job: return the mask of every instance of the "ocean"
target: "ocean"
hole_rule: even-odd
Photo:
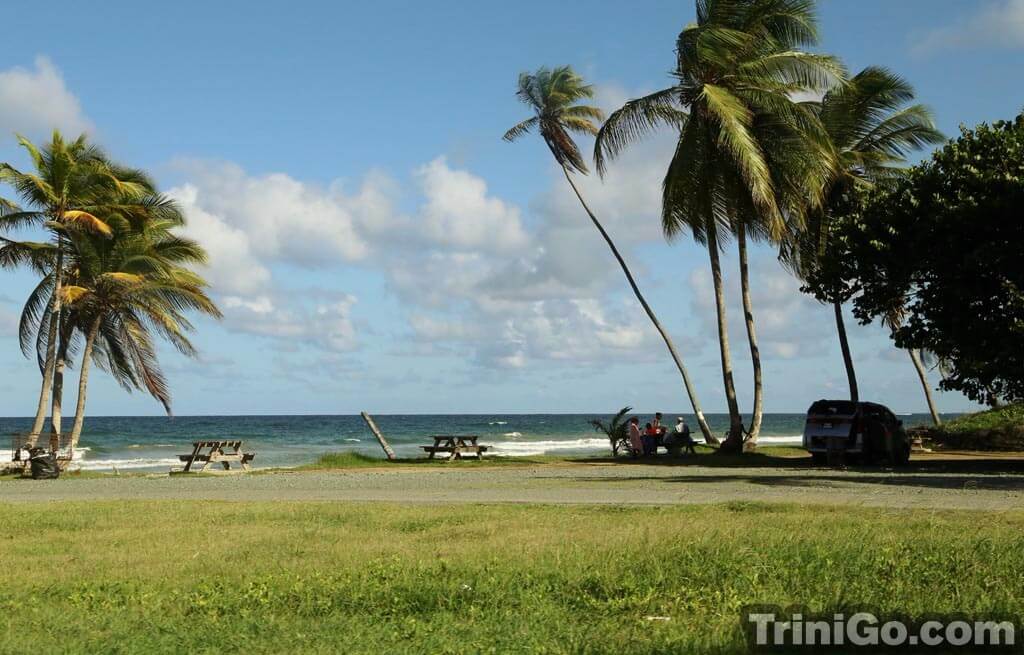
[[[291,467],[309,463],[322,454],[348,451],[384,458],[380,447],[359,415],[259,416],[87,417],[79,446],[80,456],[77,466],[85,470],[165,471],[180,464],[176,456],[190,452],[193,440],[243,440],[245,452],[256,452],[255,467]],[[497,414],[489,415],[374,415],[377,424],[400,458],[422,456],[419,446],[428,444],[429,434],[477,434],[496,456],[524,456],[545,454],[596,455],[610,451],[607,439],[592,429],[588,421],[594,418],[609,419],[605,414]],[[760,441],[764,445],[799,444],[805,414],[765,414]],[[3,439],[0,461],[9,461],[9,436],[30,429],[30,418],[0,418],[0,433]],[[723,434],[728,426],[727,414],[708,414],[708,421],[715,434]],[[673,426],[676,416],[685,416],[696,437],[700,437],[694,418],[688,413],[664,412],[666,425]],[[901,416],[907,426],[930,422],[928,415],[914,414]],[[639,414],[643,423],[653,417]]]

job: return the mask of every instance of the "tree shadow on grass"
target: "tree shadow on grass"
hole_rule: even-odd
[[[839,488],[857,485],[871,485],[895,487],[916,487],[970,491],[981,490],[1004,491],[1024,491],[1024,477],[947,475],[926,474],[910,475],[902,474],[876,475],[851,473],[847,475],[778,475],[774,474],[758,475],[684,475],[667,477],[661,476],[599,477],[576,478],[582,482],[658,482],[666,484],[702,484],[745,483],[773,487],[828,488]]]
[[[582,458],[566,460],[579,463],[594,463],[684,468],[689,467],[736,469],[764,468],[782,471],[791,470],[820,471],[833,470],[872,474],[883,472],[898,474],[918,473],[991,475],[998,474],[1024,474],[1024,458],[986,458],[982,456],[974,459],[932,457],[916,460],[912,457],[909,464],[896,468],[884,463],[872,466],[855,463],[840,467],[816,466],[811,457],[778,456],[756,453],[741,455],[720,455],[710,452],[681,457],[659,456],[652,458]]]

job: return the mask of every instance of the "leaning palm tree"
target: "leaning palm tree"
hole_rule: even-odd
[[[832,89],[822,99],[819,110],[820,119],[829,139],[836,163],[823,189],[824,202],[820,210],[810,213],[806,222],[795,227],[787,236],[780,251],[782,261],[799,277],[806,281],[831,257],[836,223],[844,215],[856,208],[858,194],[879,184],[885,184],[902,173],[908,154],[927,145],[941,143],[945,138],[936,128],[931,111],[922,104],[911,104],[915,95],[912,86],[894,73],[879,67],[867,67],[847,82]],[[836,287],[827,300],[833,307],[839,341],[848,379],[851,400],[856,402],[860,399],[857,379],[843,318],[842,305],[849,290]]]
[[[918,376],[933,423],[937,426],[941,425],[942,421],[932,395],[924,360],[928,360],[930,366],[944,368],[944,363],[928,351],[914,348],[905,348]],[[906,308],[902,306],[896,306],[889,309],[881,318],[882,325],[888,329],[892,335],[900,328],[907,314]]]
[[[664,342],[681,376],[699,425],[708,443],[718,443],[708,426],[686,368],[671,338],[656,316],[640,290],[628,266],[607,231],[587,204],[574,181],[572,173],[588,174],[587,166],[571,133],[596,135],[598,130],[593,121],[603,120],[603,114],[598,108],[576,103],[593,97],[593,89],[567,65],[553,69],[542,68],[533,73],[522,73],[519,78],[517,98],[533,110],[534,115],[505,132],[504,139],[511,142],[535,129],[539,132],[562,171],[566,179],[594,226],[605,241],[623,272],[635,296]]]
[[[100,364],[125,386],[145,388],[170,411],[170,398],[156,356],[154,335],[162,337],[187,356],[195,356],[195,350],[185,333],[193,327],[185,315],[190,310],[219,318],[220,312],[205,293],[206,283],[187,266],[205,263],[206,253],[197,243],[173,234],[172,229],[181,223],[164,220],[148,220],[136,226],[125,220],[108,217],[109,224],[116,226],[110,240],[81,234],[74,242],[75,277],[61,291],[63,301],[67,303],[69,319],[84,336],[75,417],[69,441],[72,449],[77,445],[83,426],[90,366],[97,352]]]
[[[942,419],[935,404],[928,378],[927,369],[937,369],[941,377],[949,376],[950,370],[949,361],[939,357],[929,350],[919,349],[907,349],[909,355],[919,378],[933,422],[937,426],[942,426]]]
[[[41,359],[42,380],[36,412],[28,440],[33,444],[43,427],[47,402],[55,376],[62,376],[64,363],[58,360],[58,343],[61,324],[62,293],[69,239],[75,233],[89,233],[107,237],[111,228],[96,215],[102,214],[113,197],[127,208],[144,189],[134,180],[120,178],[101,150],[89,143],[84,135],[71,142],[65,141],[58,131],[54,131],[50,142],[40,149],[22,136],[18,141],[31,158],[35,172],[22,172],[6,163],[0,164],[0,181],[11,186],[21,199],[24,208],[6,212],[0,218],[0,230],[6,231],[33,226],[42,227],[48,231],[53,254],[48,283],[49,291],[42,317],[43,329],[40,333],[44,354]],[[60,433],[60,398],[55,394],[52,419],[54,432]],[[14,249],[18,245],[7,242]]]
[[[596,138],[595,159],[599,172],[624,148],[657,127],[667,124],[679,130],[677,147],[664,179],[662,226],[669,239],[687,230],[708,249],[715,297],[722,373],[730,420],[729,434],[721,450],[734,451],[744,448],[745,430],[737,401],[729,343],[720,251],[734,232],[740,241],[742,261],[741,271],[752,356],[759,362],[749,298],[749,280],[746,268],[746,236],[752,230],[775,242],[782,237],[787,220],[799,220],[807,205],[815,205],[830,164],[828,148],[814,112],[792,99],[796,93],[823,88],[843,77],[842,66],[832,57],[804,52],[798,48],[817,42],[813,0],[697,0],[697,21],[687,26],[678,37],[673,86],[627,103],[611,115]],[[754,390],[760,404],[760,382]]]

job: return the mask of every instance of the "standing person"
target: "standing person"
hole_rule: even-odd
[[[655,441],[652,454],[657,454],[657,447],[665,445],[665,438],[667,435],[668,431],[666,427],[662,425],[663,416],[661,412],[657,412],[652,423],[655,434]]]
[[[643,442],[638,417],[633,416],[629,422],[629,438],[631,449],[634,455],[635,456],[641,453],[643,448]]]
[[[659,437],[663,436],[667,432],[667,428],[663,427],[662,424],[663,415],[659,412],[657,412],[652,423],[653,429],[654,427],[656,433]]]

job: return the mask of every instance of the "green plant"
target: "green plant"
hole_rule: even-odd
[[[592,419],[589,423],[596,431],[604,434],[608,437],[612,451],[613,456],[619,456],[619,450],[623,443],[628,443],[628,423],[625,416],[632,411],[632,407],[626,406],[614,415],[611,420],[606,423],[598,419]]]

